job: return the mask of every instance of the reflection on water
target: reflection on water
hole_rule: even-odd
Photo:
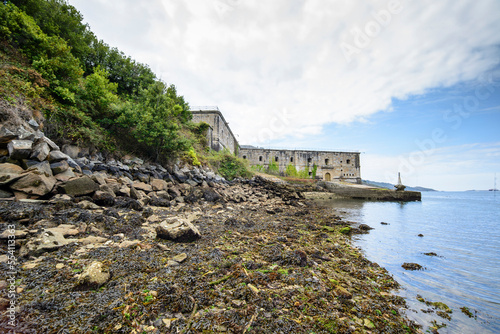
[[[427,327],[433,319],[448,326],[439,333],[500,333],[500,265],[498,259],[500,255],[500,198],[489,192],[461,192],[457,193],[439,192],[437,193],[423,193],[422,202],[397,203],[391,202],[369,202],[358,200],[339,200],[323,201],[322,204],[333,208],[340,213],[348,220],[366,224],[374,228],[369,234],[354,236],[354,244],[362,249],[368,259],[386,268],[403,287],[397,293],[406,298],[410,310],[407,315]],[[453,310],[451,322],[439,317],[434,313],[423,313],[428,307],[415,299],[418,293],[426,300],[444,302]],[[400,266],[405,262],[416,262],[427,269],[419,271],[406,271]],[[477,319],[467,317],[460,309],[464,306],[477,311]],[[439,256],[428,256],[423,253],[434,252]]]

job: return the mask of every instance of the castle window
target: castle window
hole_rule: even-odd
[[[278,163],[279,158],[277,155],[275,158],[276,163],[277,161]]]
[[[245,155],[244,154],[243,159],[247,159],[247,156]]]
[[[325,159],[325,165],[328,165],[329,163],[329,159]]]
[[[346,162],[348,164],[350,164],[350,159],[347,159]]]
[[[293,157],[291,157],[290,160],[290,162],[293,162]]]
[[[259,161],[261,162],[263,160],[262,156],[259,156]]]
[[[312,162],[312,158],[308,158],[307,162],[308,160],[308,163],[310,163]]]

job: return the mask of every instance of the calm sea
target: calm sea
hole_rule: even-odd
[[[355,235],[354,244],[362,250],[367,258],[386,268],[403,287],[396,293],[406,298],[409,308],[408,317],[423,325],[425,332],[433,320],[446,325],[438,333],[500,333],[500,192],[472,191],[468,192],[422,192],[422,202],[399,203],[389,202],[370,202],[353,200],[331,201],[326,204],[343,213],[346,219],[365,224],[375,228],[365,235]],[[446,303],[453,311],[451,321],[446,320],[433,313],[424,313],[429,307],[415,298],[420,294],[426,301]],[[401,265],[406,262],[414,262],[423,266],[426,270],[412,271],[404,270]],[[461,311],[462,306],[469,308],[474,315],[471,319]],[[438,256],[428,256],[423,253],[434,252]]]

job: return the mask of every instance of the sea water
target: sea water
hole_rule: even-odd
[[[395,202],[373,202],[357,200],[332,200],[325,204],[341,212],[346,219],[374,227],[368,234],[354,235],[354,245],[360,248],[368,259],[386,268],[402,286],[396,293],[406,298],[409,309],[406,313],[408,317],[421,324],[424,330],[428,330],[433,321],[447,326],[439,329],[439,333],[500,333],[500,193],[485,191],[471,191],[467,192],[422,192],[422,202],[399,203]],[[442,318],[434,312],[425,313],[431,308],[417,299],[417,294],[431,302],[443,302],[452,309],[451,321]],[[417,263],[423,266],[424,270],[410,271],[406,270],[401,267],[404,262]],[[461,311],[466,306],[472,314],[472,318]],[[438,256],[423,255],[431,252]]]

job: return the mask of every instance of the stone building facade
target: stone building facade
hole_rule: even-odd
[[[220,151],[226,149],[233,154],[237,154],[238,152],[239,145],[235,137],[217,106],[213,107],[192,107],[191,112],[193,116],[192,121],[196,123],[204,122],[210,125],[207,135],[208,144],[210,148],[216,151]]]
[[[269,166],[270,161],[274,161],[279,167],[280,172],[284,172],[289,164],[293,165],[297,171],[308,169],[312,176],[313,165],[317,165],[316,177],[325,181],[338,180],[343,180],[355,183],[361,183],[360,168],[360,152],[322,151],[296,150],[285,150],[267,149],[248,146],[239,146],[238,142],[224,118],[218,107],[214,107],[192,107],[193,123],[204,122],[210,125],[207,135],[208,144],[210,148],[216,151],[220,151],[226,149],[232,153],[248,161],[251,166],[259,165],[265,168]]]
[[[325,181],[338,180],[342,180],[354,183],[361,183],[360,168],[360,152],[354,152],[318,151],[294,150],[277,150],[243,146],[239,151],[239,157],[249,161],[250,166],[259,165],[267,168],[272,160],[279,166],[280,172],[284,172],[289,164],[293,165],[297,171],[308,169],[311,176],[312,174],[313,165],[317,165],[316,177]]]

